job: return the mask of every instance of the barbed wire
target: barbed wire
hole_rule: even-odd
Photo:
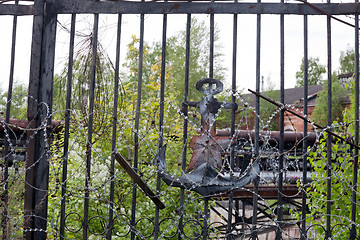
[[[9,145],[8,159],[12,155],[12,165],[8,165],[9,175],[6,180],[2,174],[1,186],[7,181],[9,185],[7,206],[1,205],[9,213],[6,217],[8,226],[11,230],[9,239],[14,239],[23,232],[42,231],[55,238],[59,238],[60,206],[63,198],[67,199],[65,226],[67,239],[76,239],[83,227],[83,203],[85,199],[85,192],[90,191],[89,199],[91,203],[90,216],[88,220],[89,233],[95,236],[106,236],[108,229],[108,212],[113,210],[114,216],[113,235],[125,239],[132,233],[140,239],[152,239],[155,227],[154,218],[155,207],[142,192],[138,191],[136,223],[132,225],[130,208],[134,184],[131,178],[118,165],[113,174],[110,173],[111,151],[108,137],[104,136],[108,143],[88,142],[86,120],[89,115],[81,117],[75,109],[71,109],[71,125],[68,151],[65,156],[62,152],[64,127],[57,133],[54,126],[50,125],[48,119],[61,115],[62,110],[52,113],[48,112],[46,117],[39,127],[20,127],[13,123],[1,119],[0,124],[4,131],[4,139]],[[294,239],[303,233],[299,227],[301,204],[297,199],[305,192],[313,202],[325,201],[324,194],[313,195],[317,187],[321,188],[329,180],[329,176],[321,176],[311,168],[311,181],[303,182],[301,164],[303,158],[315,153],[322,154],[323,149],[319,145],[326,130],[343,129],[350,123],[335,123],[315,133],[316,139],[314,144],[309,144],[307,151],[297,150],[306,136],[298,139],[282,153],[278,152],[279,145],[270,134],[269,126],[281,109],[276,109],[269,119],[261,120],[261,144],[259,148],[259,156],[243,168],[229,169],[229,161],[226,157],[217,175],[230,174],[240,178],[256,162],[263,164],[259,176],[261,186],[271,189],[276,196],[270,200],[249,186],[238,189],[230,189],[242,194],[257,195],[260,210],[257,214],[258,221],[256,228],[259,234],[271,236],[279,229],[285,238]],[[175,188],[162,184],[161,189],[156,195],[165,202],[166,208],[171,210],[160,214],[159,227],[159,239],[170,239],[180,234],[185,239],[201,239],[205,220],[210,239],[222,239],[228,236],[237,236],[241,239],[249,239],[253,228],[251,222],[245,219],[251,218],[252,206],[246,199],[252,199],[252,196],[228,203],[227,195],[204,196],[211,199],[212,206],[209,219],[204,212],[204,197],[192,192],[194,186],[185,190],[183,206],[179,205],[179,191]],[[44,191],[33,186],[25,180],[25,173],[39,164],[42,156],[29,166],[19,159],[33,138],[41,133],[48,141],[46,155],[50,171],[49,186],[45,197],[37,207],[48,205],[47,229],[23,229],[22,205],[25,184],[37,191]],[[156,142],[159,136],[159,130],[147,122],[156,122],[156,115],[143,115],[147,123],[138,131],[141,148],[138,170],[140,175],[150,187],[155,188],[158,169],[151,163],[158,151]],[[232,142],[236,141],[236,150],[240,156],[247,152],[254,155],[254,143],[252,139],[252,128],[248,116],[259,117],[249,103],[236,94],[237,101],[245,106],[244,115],[237,119],[235,131],[246,131],[245,138],[240,138],[236,135],[229,136],[231,140],[227,147],[222,148],[222,152],[227,152]],[[340,187],[354,192],[359,197],[357,186],[352,183],[351,163],[355,157],[350,148],[342,148],[338,155],[345,156],[344,162],[334,165],[331,178],[338,182]],[[200,128],[198,115],[188,116],[179,111],[181,104],[176,101],[166,102],[165,121],[161,131],[173,131],[173,111],[180,112],[177,118],[187,120],[189,124],[189,133],[197,135]],[[133,112],[120,112],[117,119],[118,130],[116,151],[127,151],[132,142],[124,141],[135,132],[132,120]],[[180,135],[178,140],[164,139],[169,146],[167,155],[177,163],[189,145],[182,143]],[[317,216],[307,215],[306,238],[317,233],[316,228],[326,228],[320,220],[327,215],[319,208]],[[332,229],[334,237],[347,233],[349,229],[339,230],[345,223],[352,224],[350,215],[332,214]],[[91,181],[88,190],[84,184],[87,168],[85,161],[85,147],[87,143],[93,152]],[[294,180],[285,180],[284,186],[293,186],[293,192],[280,192],[277,188],[279,173],[286,175],[294,173],[302,176]],[[227,233],[227,212],[230,205],[235,217],[243,220],[234,221],[231,233]],[[352,203],[351,195],[335,195],[331,202],[346,201]],[[174,177],[184,174],[182,167],[175,164],[169,170]],[[61,175],[65,157],[68,159],[68,178],[62,182]],[[287,199],[294,199],[282,206],[276,204],[278,194]],[[280,207],[284,208],[286,219],[281,221],[277,220],[276,215]],[[110,201],[110,183],[115,181],[114,200]],[[279,169],[278,160],[281,154],[285,161],[284,169]],[[104,114],[112,117],[112,112],[98,112],[92,114]],[[61,196],[60,188],[67,186],[65,195]],[[287,116],[291,125],[296,129],[293,120]],[[303,114],[302,110],[292,107],[293,110]],[[225,200],[228,207],[220,207]],[[216,117],[224,113],[221,108]],[[1,170],[7,167],[2,163]],[[189,231],[191,225],[195,230]],[[265,176],[265,172],[272,173]]]

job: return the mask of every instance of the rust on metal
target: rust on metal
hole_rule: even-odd
[[[315,123],[311,121],[307,118],[296,112],[288,108],[284,105],[266,96],[265,96],[258,92],[248,89],[248,91],[275,105],[290,113],[312,124],[316,127],[323,130],[329,134],[346,143],[355,148],[359,150],[359,146],[356,145],[351,141],[333,132],[326,128]]]
[[[276,199],[278,196],[278,191],[279,193],[277,186],[261,185],[260,185],[256,194],[262,198],[263,199]],[[234,195],[234,198],[239,199],[252,199],[255,192],[254,191],[254,186],[252,185],[247,185],[241,189],[238,189],[233,191]],[[283,188],[282,193],[285,197],[290,198],[301,198],[302,194],[302,193],[299,189],[296,184],[292,184],[290,185],[284,185]],[[219,194],[212,197],[213,199],[217,199],[228,198],[229,194],[229,192],[226,192]]]
[[[305,135],[301,132],[284,132],[284,142],[289,143],[296,143],[304,139]],[[254,141],[255,137],[255,131],[243,130],[236,130],[235,133],[234,137],[237,139],[244,139],[248,140],[250,139]],[[280,132],[278,131],[261,131],[259,132],[260,136],[267,136],[269,143],[273,143],[281,141],[280,140]],[[230,130],[222,129],[221,130],[217,130],[216,136],[219,138],[227,136],[231,136]],[[312,143],[311,144],[315,142],[317,136],[315,132],[311,132],[306,136],[308,143]]]
[[[237,109],[236,103],[227,103],[219,102],[214,96],[223,91],[223,84],[217,79],[200,79],[196,84],[197,90],[205,95],[200,102],[187,102],[188,105],[199,109],[201,116],[201,134],[193,137],[190,142],[190,147],[194,150],[188,167],[187,172],[194,170],[202,164],[206,162],[219,171],[222,167],[222,155],[223,149],[227,148],[232,142],[231,136],[221,137],[216,136],[215,121],[220,108]]]
[[[10,119],[9,123],[7,123],[5,122],[5,118],[0,118],[0,131],[2,131],[4,130],[4,126],[6,126],[12,130],[13,131],[31,131],[30,124],[31,126],[31,121],[26,120],[14,119]],[[63,125],[63,123],[58,121],[53,120],[52,119],[51,124],[46,125],[46,129],[47,128],[53,129],[55,132],[59,132],[62,129]],[[40,128],[35,128],[38,129]]]

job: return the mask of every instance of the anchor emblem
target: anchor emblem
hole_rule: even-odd
[[[201,116],[201,135],[197,135],[192,138],[189,145],[194,150],[188,167],[186,173],[179,177],[175,177],[166,172],[166,158],[165,160],[166,145],[159,148],[159,152],[155,158],[154,162],[158,167],[160,176],[165,183],[170,186],[183,188],[192,191],[196,192],[203,196],[207,196],[243,187],[252,180],[259,176],[259,166],[257,162],[251,163],[247,169],[238,177],[224,174],[222,170],[223,163],[222,156],[224,150],[236,141],[230,136],[216,136],[216,125],[215,127],[216,116],[221,108],[237,110],[237,103],[230,103],[220,102],[214,96],[223,91],[223,84],[218,80],[209,78],[199,80],[196,84],[196,89],[205,95],[200,102],[195,102],[191,101],[185,102],[188,106],[198,108]]]

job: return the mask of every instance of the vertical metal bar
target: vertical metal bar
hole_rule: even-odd
[[[90,190],[91,168],[92,139],[93,123],[94,104],[96,79],[97,53],[98,36],[99,14],[94,14],[93,38],[92,41],[92,59],[90,77],[90,84],[89,109],[88,132],[86,148],[86,165],[85,188],[84,205],[83,228],[83,240],[88,239],[88,226],[89,210]]]
[[[325,236],[327,240],[331,238],[331,204],[332,206],[331,199],[331,179],[332,181],[331,172],[331,159],[332,151],[331,153],[332,141],[332,137],[329,133],[327,136],[327,194],[326,217],[326,232]],[[331,50],[331,17],[327,15],[327,50],[328,60],[327,67],[328,75],[327,84],[327,88],[328,97],[327,102],[328,106],[327,121],[329,127],[332,123],[332,72],[331,63],[332,59]],[[330,4],[330,0],[326,1]]]
[[[189,83],[190,61],[190,43],[191,35],[190,37],[191,25],[191,14],[187,14],[186,37],[186,43],[185,70],[185,74],[184,97],[184,102],[188,102],[189,87]],[[182,171],[185,172],[186,166],[187,145],[188,141],[188,122],[187,118],[184,119],[183,128],[183,146],[182,161],[181,168],[182,166]],[[184,208],[185,194],[185,190],[181,188],[180,197],[180,210],[179,227],[179,231],[178,240],[182,239],[183,223]],[[188,108],[186,104],[184,106],[184,115],[187,116],[188,114]]]
[[[256,51],[256,92],[260,92],[260,67],[261,60],[260,62],[261,54],[261,14],[257,14],[257,28]],[[253,205],[253,211],[251,235],[251,239],[256,240],[258,235],[257,230],[257,211],[258,193],[259,177],[257,177],[254,181]],[[259,129],[260,125],[259,127],[260,105],[260,100],[259,96],[256,96],[255,119],[255,143],[254,156],[257,161],[259,161]],[[259,0],[256,2],[261,3],[261,0]]]
[[[210,48],[209,63],[209,78],[213,78],[214,64],[214,14],[210,14],[210,45],[209,50]],[[214,0],[212,0],[213,3]]]
[[[238,26],[238,15],[234,13],[233,20],[233,42],[232,65],[232,102],[235,103],[236,101],[235,92],[236,94],[236,76],[237,70],[236,72],[237,62],[237,38],[238,32],[237,34]],[[232,236],[232,212],[233,210],[234,194],[232,190],[229,195],[229,204],[227,224],[227,240],[231,240]],[[235,146],[234,143],[231,147],[230,158],[230,168],[233,170],[235,166]],[[231,136],[233,137],[235,133],[235,111],[236,110],[232,109],[231,114]],[[236,206],[235,211],[238,211],[238,201],[235,202]],[[237,218],[238,214],[236,214],[235,221],[236,223]],[[232,172],[231,170],[231,178],[233,177]],[[235,4],[239,1],[235,0]]]
[[[235,209],[235,223],[239,223],[242,219],[240,216],[240,201],[241,200],[237,199],[235,201],[235,207],[234,205]]]
[[[3,239],[7,239],[9,237],[8,226],[8,203],[9,205],[8,192],[9,188],[8,179],[9,157],[8,159],[9,147],[9,139],[4,139],[4,151],[5,165],[4,176],[3,176],[5,184],[4,189],[3,198],[4,206],[2,218],[1,222],[3,230]],[[16,36],[17,24],[17,15],[14,15],[13,18],[12,41],[11,52],[10,65],[10,69],[8,89],[6,108],[5,122],[8,123],[10,122],[11,103],[13,86],[14,75],[15,55]],[[18,5],[19,0],[15,0],[15,5]],[[3,126],[6,127],[8,126]]]
[[[355,13],[355,70],[355,120],[355,138],[354,140],[357,147],[359,144],[359,15]],[[358,183],[358,156],[359,152],[356,147],[354,150],[354,156],[355,154],[353,173],[352,200],[351,223],[351,230],[350,239],[352,240],[356,239],[356,211],[357,205],[356,203]],[[354,1],[358,3],[358,0]]]
[[[210,43],[209,50],[210,48],[209,55],[209,78],[213,78],[214,76],[214,27],[214,14],[210,14]],[[208,236],[208,228],[209,210],[208,206],[209,198],[205,197],[204,200],[204,212],[203,231],[203,239],[206,240]],[[213,0],[210,2],[214,2],[214,0]]]
[[[160,106],[159,125],[159,132],[160,130],[159,139],[159,146],[161,147],[163,144],[164,116],[164,109],[165,97],[166,77],[166,56],[167,36],[167,14],[163,14],[163,28],[162,33],[163,31],[162,40],[162,45],[161,66],[161,71],[160,86],[161,84],[160,93]]]
[[[27,116],[29,123],[29,127],[32,129],[36,128],[37,110],[37,102],[33,99],[38,99],[38,92],[41,76],[41,60],[44,19],[44,0],[38,0],[34,2],[34,6],[36,13],[33,19],[33,31],[32,35],[31,58],[30,65],[29,86],[28,95],[30,96],[28,99],[28,105]],[[28,240],[32,239],[33,232],[31,231],[33,224],[34,194],[34,183],[35,169],[32,167],[36,160],[36,149],[35,138],[33,138],[34,131],[27,131],[27,139],[29,142],[26,151],[26,156],[27,156],[25,164],[26,169],[25,176],[25,185],[24,208],[24,239]]]
[[[303,111],[305,116],[309,115],[308,114],[308,19],[307,15],[304,15],[304,74],[304,100]],[[303,186],[306,186],[307,182],[307,149],[308,141],[307,143],[308,127],[308,123],[305,119],[303,122],[303,133],[304,137],[302,151],[303,149]],[[306,232],[306,210],[307,206],[306,203],[307,195],[306,190],[304,187],[302,194],[302,209],[301,232],[301,239],[303,240],[307,239]]]
[[[139,135],[138,131],[139,131],[141,103],[142,85],[142,75],[143,61],[144,33],[144,14],[140,14],[140,35],[139,54],[138,77],[138,81],[137,98],[136,113],[135,120],[134,147],[134,162],[133,167],[136,172],[137,172],[138,168],[138,164],[139,142]],[[136,205],[137,191],[137,187],[135,183],[133,185],[132,203],[131,218],[131,225],[135,230],[136,212]],[[135,231],[131,231],[131,239],[134,240],[135,238]]]
[[[121,31],[122,15],[118,13],[117,30],[116,53],[115,67],[114,86],[114,98],[113,109],[112,132],[112,153],[110,167],[110,171],[111,177],[110,175],[111,183],[110,181],[109,211],[109,215],[107,231],[107,239],[110,240],[112,239],[113,223],[114,225],[113,216],[114,200],[115,178],[115,157],[114,152],[116,149],[116,145],[117,135],[116,137],[117,129],[117,121],[118,109],[119,87],[119,79],[120,57],[120,53]]]
[[[241,215],[242,220],[242,224],[241,228],[242,227],[241,229],[243,230],[244,233],[245,231],[245,223],[246,209],[245,210],[246,205],[246,201],[243,199],[241,200],[242,204],[242,217]]]
[[[67,92],[66,99],[65,122],[65,126],[63,156],[63,160],[62,185],[61,183],[62,189],[61,196],[60,231],[60,238],[61,240],[65,238],[65,223],[66,205],[66,201],[67,193],[66,195],[67,187],[67,172],[68,156],[70,125],[70,114],[72,86],[73,64],[74,47],[75,31],[76,14],[72,14],[71,21],[70,37],[69,54],[68,68],[67,79],[67,86],[66,88]]]
[[[234,13],[233,20],[233,43],[232,64],[232,102],[235,103],[236,101],[236,97],[236,95],[235,97],[237,85],[236,87],[237,75],[237,47],[238,27],[238,15]],[[232,137],[235,133],[235,110],[233,109],[231,117],[231,135]],[[235,165],[235,146],[232,146],[231,157],[230,161],[231,159],[230,165],[231,163],[231,168],[233,169]],[[239,1],[235,0],[235,3]]]
[[[163,140],[164,118],[164,112],[165,92],[165,88],[166,66],[166,54],[167,32],[167,14],[163,14],[162,46],[161,64],[160,93],[160,103],[159,124],[159,143],[158,141],[159,150],[163,145]],[[159,229],[159,208],[160,207],[156,206],[155,219],[154,240],[158,239]],[[161,180],[160,175],[161,174],[157,173],[157,194],[160,194],[161,190]]]
[[[34,216],[33,225],[34,230],[33,235],[34,239],[46,239],[47,219],[47,211],[48,197],[47,195],[49,179],[49,153],[48,155],[49,147],[50,133],[48,129],[43,130],[38,132],[35,137],[35,159],[36,163],[34,166],[35,170],[34,181],[34,199],[33,212]],[[41,77],[38,92],[38,103],[45,103],[38,106],[38,116],[37,127],[41,127],[42,123],[51,124],[52,100],[53,84],[54,62],[57,19],[57,15],[51,15],[45,12],[43,38],[41,60]],[[48,105],[45,108],[44,104]]]
[[[283,164],[284,158],[283,154],[284,148],[284,110],[280,110],[280,122],[279,131],[280,135],[279,150],[280,157],[279,158],[279,167],[278,190],[278,195],[277,218],[277,224],[276,239],[280,240],[282,237],[282,232],[283,210],[283,201],[282,197],[283,179]],[[285,100],[284,91],[284,35],[284,14],[280,14],[280,100],[283,105],[285,103],[284,98]],[[281,4],[284,4],[284,0],[281,0]]]
[[[204,197],[204,211],[203,228],[203,239],[206,240],[208,239],[208,224],[207,222],[209,218],[209,202],[210,198],[208,197]]]

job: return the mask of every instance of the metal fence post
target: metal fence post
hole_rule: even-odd
[[[47,197],[49,173],[48,164],[48,139],[47,128],[40,129],[42,124],[46,126],[51,123],[51,119],[48,114],[51,113],[52,99],[52,85],[54,65],[55,44],[56,32],[56,24],[57,20],[56,15],[43,15],[44,0],[35,1],[35,6],[37,9],[37,13],[34,17],[33,30],[33,35],[31,59],[31,67],[29,85],[28,118],[32,129],[40,128],[38,131],[28,131],[29,144],[26,151],[27,156],[26,165],[26,174],[25,178],[26,182],[25,189],[24,218],[24,239],[46,239],[47,211]]]

